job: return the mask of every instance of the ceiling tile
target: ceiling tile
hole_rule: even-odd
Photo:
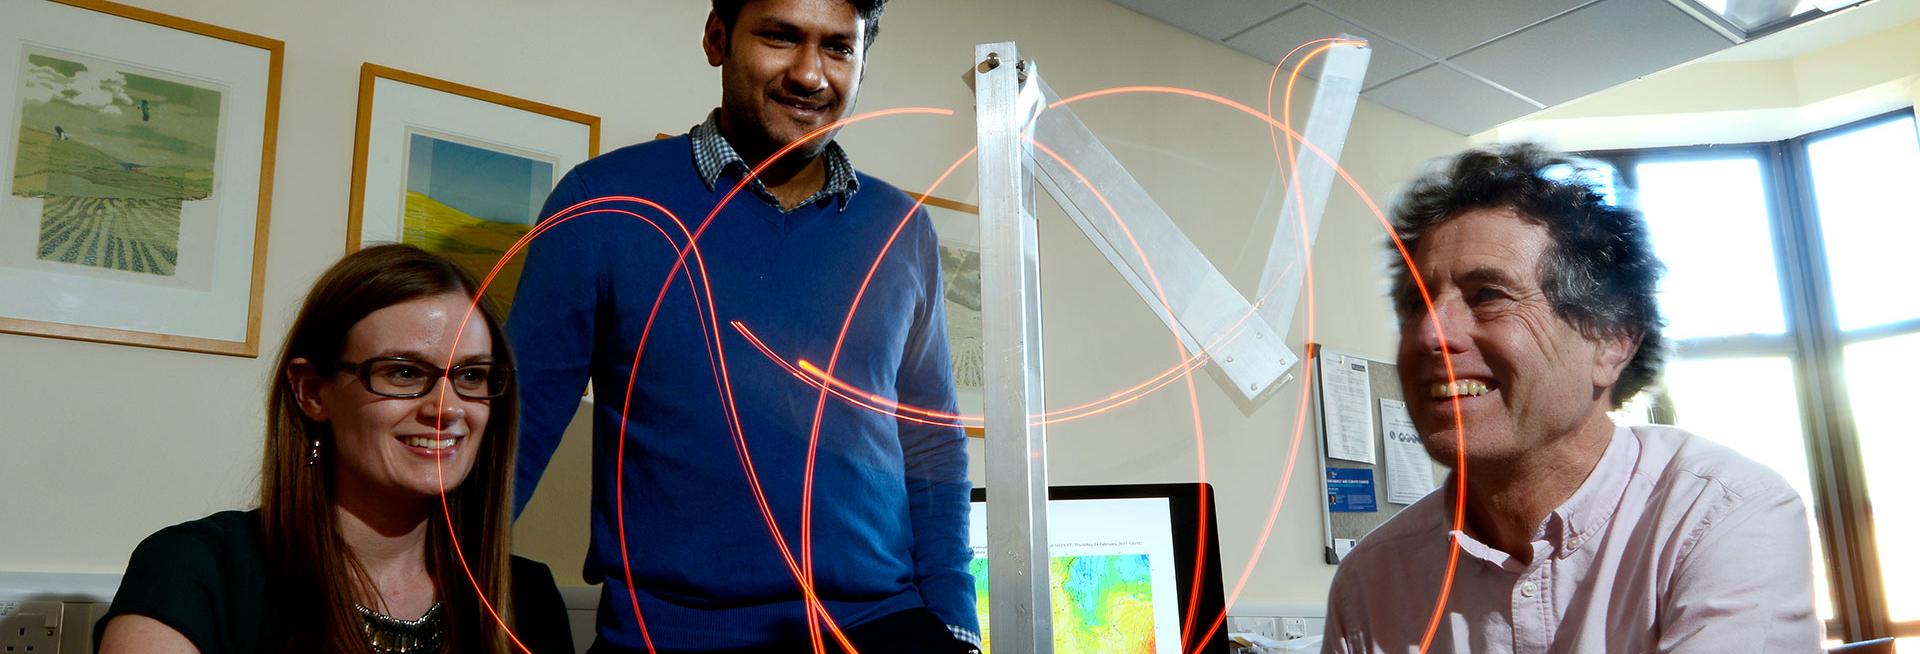
[[[1461,134],[1475,134],[1504,122],[1537,111],[1536,107],[1499,89],[1444,65],[1434,65],[1365,92],[1362,97],[1384,106]]]
[[[1301,4],[1298,0],[1208,0],[1204,2],[1189,0],[1111,0],[1116,4],[1123,6],[1217,41],[1222,40]]]
[[[1336,15],[1390,35],[1402,43],[1430,55],[1443,58],[1457,54],[1594,0],[1463,0],[1427,1],[1337,0],[1319,0],[1318,4]]]
[[[1358,26],[1338,18],[1316,7],[1307,5],[1281,15],[1227,41],[1227,45],[1274,64],[1299,45],[1314,38],[1338,34],[1343,32],[1369,39],[1372,51],[1365,78],[1367,87],[1375,86],[1432,63],[1432,61]],[[1307,73],[1314,74],[1311,66]]]
[[[1664,0],[1603,0],[1450,59],[1452,63],[1539,102],[1551,106],[1699,58],[1730,46],[1731,42]]]

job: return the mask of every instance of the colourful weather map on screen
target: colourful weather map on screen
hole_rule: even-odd
[[[1153,654],[1157,652],[1149,557],[1145,554],[1056,556],[1051,559],[1053,625],[1056,654]],[[988,621],[988,579],[987,560],[975,557],[970,566],[975,582],[977,608],[982,628],[983,650],[990,653],[991,631]]]

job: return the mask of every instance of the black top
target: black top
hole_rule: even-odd
[[[109,611],[93,628],[96,651],[108,621],[120,615],[139,615],[154,619],[181,633],[204,654],[268,652],[278,649],[284,637],[279,603],[268,588],[259,511],[225,511],[160,530],[144,540],[135,550]],[[571,654],[574,650],[564,605],[547,565],[516,556],[511,559],[512,587],[515,635],[535,654]]]

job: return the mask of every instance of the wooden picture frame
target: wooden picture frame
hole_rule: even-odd
[[[248,357],[257,357],[284,49],[279,40],[102,0],[0,0],[0,109],[0,124],[11,128],[0,151],[0,238],[0,332]]]
[[[939,237],[950,353],[952,360],[959,414],[982,414],[984,402],[984,380],[980,369],[983,362],[983,329],[980,310],[980,211],[977,206],[935,196],[926,196],[924,205]],[[962,428],[969,437],[984,438],[983,427],[970,426]]]
[[[534,225],[546,196],[568,170],[599,153],[600,119],[592,115],[367,62],[361,69],[346,248],[349,253],[371,242],[406,242],[447,256],[481,280],[514,242]],[[486,291],[504,318],[508,310],[524,256],[508,263]]]

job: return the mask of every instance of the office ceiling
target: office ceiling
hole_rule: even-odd
[[[1304,40],[1343,32],[1369,39],[1374,48],[1361,97],[1461,134],[1473,134],[1552,106],[1730,48],[1742,36],[1676,0],[1110,0],[1274,64]],[[1913,6],[1909,0],[1869,2],[1861,8],[1893,2]],[[1819,19],[1821,24],[1855,12],[1849,11]],[[1311,64],[1302,74],[1314,75]]]

